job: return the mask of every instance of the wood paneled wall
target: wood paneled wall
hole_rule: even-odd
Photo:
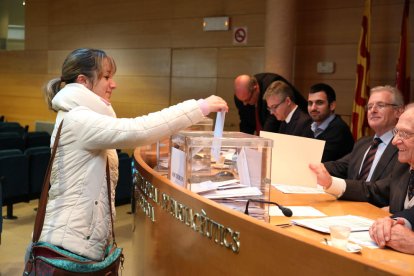
[[[5,115],[8,121],[18,121],[34,130],[34,121],[54,121],[55,113],[48,111],[43,99],[41,89],[47,80],[60,75],[60,68],[64,58],[71,50],[81,47],[94,47],[104,49],[115,58],[118,68],[115,78],[118,87],[113,96],[112,101],[118,117],[132,117],[155,111],[188,98],[199,98],[214,94],[221,96],[229,102],[231,110],[226,117],[226,130],[238,130],[238,114],[234,106],[232,82],[235,76],[242,73],[254,74],[264,71],[264,32],[266,0],[126,0],[122,1],[94,0],[85,1],[77,0],[26,0],[26,47],[25,51],[0,52],[0,75],[2,86],[0,90],[0,114]],[[330,84],[337,90],[338,106],[337,111],[346,117],[351,114],[355,80],[356,53],[359,37],[363,0],[334,1],[318,0],[297,0],[299,4],[297,12],[298,26],[296,37],[296,54],[293,81],[306,97],[309,85],[322,81]],[[376,85],[394,82],[396,60],[398,49],[403,0],[374,0],[373,4],[371,85]],[[233,32],[202,32],[202,17],[230,15],[232,26],[246,26],[248,30],[248,43],[243,46],[233,45]],[[335,72],[331,74],[316,74],[317,61],[335,61]],[[413,0],[411,0],[411,34],[414,19]],[[413,53],[413,36],[411,36],[411,52]]]
[[[337,91],[337,113],[344,115],[349,121],[352,109],[355,87],[357,52],[360,34],[362,17],[364,6],[364,0],[332,1],[317,0],[319,1],[301,1],[298,12],[296,60],[295,65],[295,85],[306,94],[307,89],[316,82],[325,82],[329,84]],[[371,38],[371,87],[388,84],[395,85],[395,72],[398,53],[403,5],[403,0],[372,0]],[[332,74],[317,74],[316,67],[318,61],[334,61],[336,71]],[[414,1],[410,1],[410,12],[411,52],[413,53],[414,46],[412,34],[414,30]],[[411,58],[411,71],[414,71],[414,62]],[[411,89],[413,88],[414,78],[412,77]]]

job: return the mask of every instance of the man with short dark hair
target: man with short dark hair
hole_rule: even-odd
[[[310,89],[308,97],[308,111],[313,121],[311,128],[313,132],[313,137],[317,139],[326,141],[322,158],[322,162],[337,160],[342,157],[351,152],[354,144],[353,136],[347,124],[343,121],[341,117],[335,114],[336,102],[336,94],[332,87],[323,83],[319,83],[312,86]]]

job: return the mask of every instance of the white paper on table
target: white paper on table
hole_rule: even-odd
[[[374,249],[379,248],[375,241],[371,239],[370,234],[369,236],[369,231],[362,231],[360,232],[354,232],[350,234],[349,240],[357,244],[370,248]]]
[[[192,183],[191,186],[191,191],[195,192],[196,193],[201,193],[218,189],[218,188],[223,186],[227,186],[240,182],[236,179],[233,179],[229,180],[217,182],[214,182],[210,180],[198,183]]]
[[[237,159],[237,170],[239,175],[240,183],[247,186],[251,186],[250,180],[249,169],[247,161],[246,150],[245,152],[245,147],[241,147],[243,148],[241,149]]]
[[[271,183],[281,183],[285,185],[293,185],[313,187],[317,187],[317,181],[316,176],[309,168],[309,164],[313,163],[317,164],[321,162],[325,141],[321,140],[296,136],[260,131],[260,137],[268,138],[273,140],[271,172]]]
[[[257,196],[263,195],[262,194],[262,192],[256,187],[247,187],[243,188],[234,189],[220,190],[216,190],[202,195],[205,197],[211,199],[229,198],[236,197]]]
[[[214,137],[212,143],[211,153],[212,157],[216,162],[220,160],[221,139],[223,135],[224,124],[225,118],[225,111],[221,111],[223,112],[217,112],[215,125],[214,132]]]
[[[322,186],[318,185],[317,186],[316,188],[312,187],[298,186],[282,185],[276,184],[272,184],[273,187],[286,194],[323,194],[325,193]]]
[[[308,217],[306,216],[317,217],[323,217],[327,215],[314,208],[309,206],[283,206],[292,210],[293,216]],[[272,216],[285,216],[277,206],[270,206],[269,209],[269,215]]]
[[[172,182],[178,185],[185,187],[184,178],[185,180],[185,153],[182,151],[173,147],[172,146],[171,157],[171,162],[170,179]]]
[[[370,219],[358,216],[348,215],[343,216],[334,216],[322,218],[306,219],[292,220],[292,223],[322,232],[326,233],[330,233],[329,226],[336,225],[347,226],[351,228],[351,232],[358,231],[367,231],[370,227],[374,221]]]

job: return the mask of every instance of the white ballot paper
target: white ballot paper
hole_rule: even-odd
[[[260,137],[268,138],[273,140],[271,172],[271,184],[291,185],[313,187],[317,188],[317,180],[315,175],[309,168],[309,163],[320,163],[322,157],[325,141],[321,140],[296,136],[260,131]]]
[[[314,187],[297,186],[287,185],[278,185],[272,184],[273,187],[286,194],[323,194],[325,193],[322,186],[318,185],[317,186],[316,188]]]
[[[173,147],[172,146],[171,159],[171,163],[170,180],[174,183],[183,187],[185,187],[184,179],[185,173],[185,154],[184,152]]]
[[[242,147],[237,159],[237,168],[239,175],[240,183],[247,186],[253,186],[260,187],[261,181],[261,171],[262,153],[256,150],[245,147]]]
[[[223,135],[224,124],[225,118],[225,111],[221,111],[223,112],[217,112],[215,125],[213,142],[212,143],[211,154],[213,158],[217,163],[220,159],[221,139]]]
[[[344,216],[334,216],[321,218],[307,219],[292,220],[292,224],[293,223],[297,225],[302,226],[318,231],[326,233],[330,233],[329,226],[338,225],[347,226],[351,228],[351,232],[358,231],[367,231],[373,223],[374,221],[370,219],[358,216],[348,215]]]

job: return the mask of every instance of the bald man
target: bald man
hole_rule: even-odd
[[[263,99],[263,96],[266,90],[271,83],[278,80],[285,82],[287,84],[293,89],[296,102],[301,109],[307,112],[307,102],[297,89],[281,76],[273,73],[261,73],[253,76],[245,75],[241,75],[236,78],[234,82],[234,89],[235,93],[234,96],[235,104],[238,110],[240,119],[240,131],[251,134],[259,134],[260,130],[263,130],[271,132],[278,132],[280,126],[280,122],[276,120],[277,119],[268,112],[266,103]]]

